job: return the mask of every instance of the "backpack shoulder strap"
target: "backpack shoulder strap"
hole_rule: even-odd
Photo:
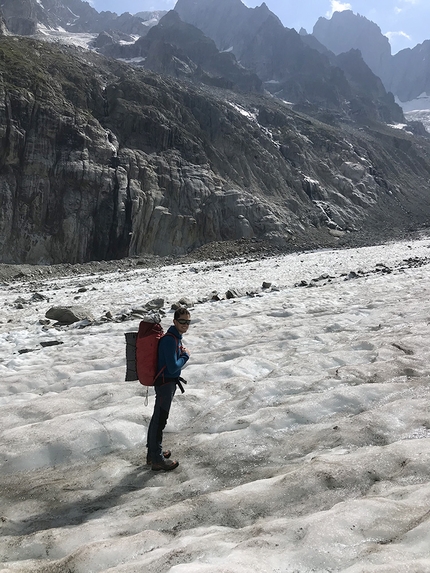
[[[155,376],[154,378],[154,382],[161,376],[166,368],[165,364],[161,369]],[[162,338],[166,336],[172,336],[178,343],[178,339],[173,333],[167,332],[163,334]],[[163,377],[164,379],[164,374]]]
[[[163,336],[172,336],[172,337],[176,339],[174,340],[178,340],[178,339],[174,334],[170,332],[165,332]]]
[[[179,340],[174,334],[170,332],[165,332],[167,333],[164,333],[163,337],[168,336],[170,336],[174,338],[176,342],[176,346],[178,349],[179,345]]]

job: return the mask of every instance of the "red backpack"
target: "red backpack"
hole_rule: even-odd
[[[157,372],[158,352],[158,345],[161,338],[165,335],[175,336],[169,333],[164,334],[161,324],[141,321],[138,332],[131,332],[125,333],[126,341],[126,381],[137,380],[144,386],[153,386],[156,379],[161,372]]]

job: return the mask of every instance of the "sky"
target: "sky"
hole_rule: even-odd
[[[266,4],[281,20],[286,27],[295,28],[298,32],[302,26],[310,33],[319,17],[331,17],[333,12],[349,9],[364,16],[379,25],[383,34],[389,37],[393,54],[402,49],[414,46],[430,38],[428,23],[430,22],[430,0],[379,0],[375,2],[368,0],[352,0],[345,2],[338,0],[307,0],[303,2],[295,0],[266,0]],[[118,13],[127,12],[134,13],[144,10],[168,10],[173,8],[176,0],[90,0],[91,4],[99,11],[108,10]],[[251,8],[261,4],[260,0],[245,0],[245,4]]]
[[[430,238],[423,236],[416,240],[358,249],[298,253],[253,261],[246,257],[227,262],[201,262],[147,269],[141,266],[109,273],[40,278],[36,275],[0,285],[0,549],[3,573],[45,573],[53,570],[80,573],[250,573],[387,573],[430,571],[430,384]],[[155,298],[164,298],[162,325],[166,330],[172,322],[172,304],[184,296],[190,299],[192,323],[183,341],[192,354],[182,374],[188,382],[185,394],[175,395],[163,442],[180,464],[174,472],[156,473],[146,466],[146,432],[155,399],[151,388],[147,407],[140,383],[125,380],[125,332],[138,330],[139,318],[131,313]],[[53,306],[77,304],[89,310],[97,321],[60,327],[45,323],[45,313]],[[226,289],[246,290],[249,294],[226,299]],[[221,300],[211,300],[215,289]]]

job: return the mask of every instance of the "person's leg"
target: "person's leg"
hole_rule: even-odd
[[[175,393],[176,387],[176,383],[167,383],[156,387],[155,386],[156,397],[153,414],[148,429],[148,438],[147,442],[148,448],[148,456],[153,463],[158,463],[164,460],[162,449],[162,445],[163,431],[167,423],[172,400]]]

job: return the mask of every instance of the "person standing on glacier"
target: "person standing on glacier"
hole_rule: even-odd
[[[158,348],[158,360],[157,369],[158,375],[154,385],[156,397],[153,414],[148,428],[147,445],[147,464],[152,466],[152,471],[169,471],[178,467],[179,461],[170,460],[171,452],[167,450],[163,452],[162,445],[163,431],[166,425],[172,401],[175,394],[177,384],[183,390],[181,382],[185,382],[181,377],[181,370],[188,360],[190,356],[188,349],[182,345],[182,337],[188,330],[191,320],[190,314],[187,308],[181,307],[174,312],[173,324],[160,340]]]

